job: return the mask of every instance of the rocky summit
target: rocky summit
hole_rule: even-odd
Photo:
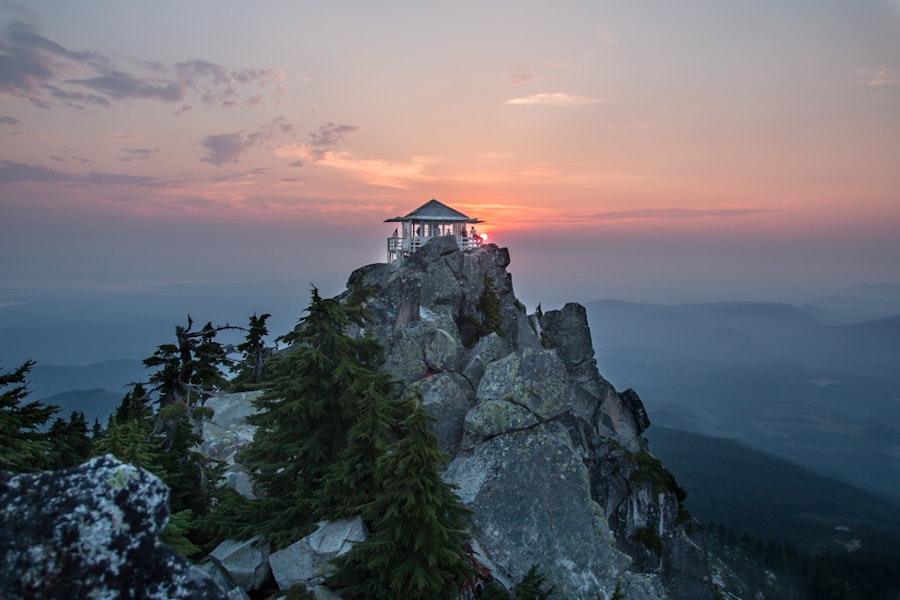
[[[419,391],[432,417],[441,448],[452,457],[443,477],[457,486],[462,502],[474,511],[470,527],[476,559],[509,590],[536,564],[563,599],[623,598],[636,600],[695,599],[714,598],[701,529],[680,505],[683,494],[674,479],[648,451],[642,433],[650,424],[640,398],[632,389],[619,392],[599,374],[584,307],[569,303],[561,309],[529,315],[513,293],[509,250],[489,244],[462,252],[452,237],[436,237],[403,262],[367,265],[353,272],[343,295],[360,294],[373,319],[370,325],[352,335],[374,335],[386,349],[383,370],[398,379],[404,395]],[[247,440],[240,418],[228,423],[215,417],[216,425],[204,432],[205,445],[221,453],[222,438]],[[290,576],[313,587],[321,582],[321,568]],[[234,397],[211,400],[213,409],[219,401],[233,413]],[[240,465],[232,465],[234,480],[241,481]]]

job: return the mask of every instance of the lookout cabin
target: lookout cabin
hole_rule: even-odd
[[[484,221],[469,217],[443,204],[435,199],[434,198],[405,216],[385,220],[386,223],[401,223],[387,240],[387,259],[389,263],[409,256],[434,237],[453,235],[461,251],[479,247],[483,241],[473,226]]]

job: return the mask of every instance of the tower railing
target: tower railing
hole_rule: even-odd
[[[392,236],[387,239],[387,252],[388,262],[392,262],[400,258],[404,258],[415,252],[433,238],[426,236],[412,236],[408,237]],[[482,239],[476,236],[454,236],[460,250],[470,250],[478,247],[482,245]]]

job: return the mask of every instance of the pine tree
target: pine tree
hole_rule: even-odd
[[[205,400],[209,394],[222,388],[226,382],[222,369],[231,365],[225,349],[214,339],[219,331],[239,328],[228,325],[215,327],[209,322],[199,331],[193,330],[193,320],[188,316],[187,328],[179,325],[175,327],[176,342],[159,345],[154,354],[143,361],[145,367],[159,367],[149,378],[153,391],[157,392],[160,406],[165,406],[179,402],[183,402],[190,407]]]
[[[555,590],[555,586],[546,587],[546,576],[541,573],[537,564],[533,564],[513,591],[513,597],[517,600],[546,600],[552,597]]]
[[[62,469],[69,468],[79,465],[90,456],[91,442],[84,413],[80,411],[73,411],[67,421],[59,417],[55,419],[46,435],[51,447],[50,454],[50,469]]]
[[[266,362],[273,350],[266,345],[265,338],[269,333],[265,322],[271,315],[266,313],[260,316],[254,314],[250,317],[245,340],[235,348],[242,354],[241,368],[233,381],[236,389],[252,389],[262,383],[266,375]]]
[[[483,290],[479,298],[478,308],[481,313],[481,322],[478,327],[478,336],[481,337],[495,331],[500,337],[505,337],[505,331],[503,327],[502,304],[492,281],[486,272],[483,281],[484,285]]]
[[[367,400],[378,404],[390,395],[391,379],[375,370],[382,360],[383,351],[379,343],[371,337],[353,338],[346,333],[351,326],[364,326],[368,318],[367,312],[359,305],[342,303],[337,299],[322,299],[314,287],[307,314],[293,331],[282,339],[293,345],[291,350],[271,358],[271,385],[254,403],[259,411],[246,420],[257,427],[253,441],[242,453],[242,462],[265,493],[264,497],[254,501],[246,514],[248,524],[241,534],[266,533],[277,546],[284,546],[302,537],[317,514],[328,513],[317,507],[316,494],[338,461],[347,444],[348,436]]]
[[[347,434],[347,444],[338,456],[336,461],[326,473],[321,487],[315,494],[316,516],[323,519],[351,517],[359,513],[361,506],[373,500],[379,491],[375,470],[376,459],[384,454],[388,443],[388,435],[397,418],[397,408],[385,394],[386,389],[379,389],[378,383],[385,383],[382,387],[387,388],[387,382],[379,378],[373,378],[372,383],[359,399],[357,420],[350,428]]]
[[[22,405],[21,402],[28,396],[27,383],[27,376],[35,362],[27,361],[14,371],[0,373],[0,413],[0,469],[15,472],[27,472],[43,470],[51,466],[51,445],[46,435],[40,430],[57,411],[58,407],[35,401]]]
[[[113,415],[113,420],[119,424],[134,420],[144,420],[150,418],[153,413],[150,398],[142,383],[138,383],[133,385],[131,390],[127,393],[116,410]]]
[[[442,479],[439,473],[449,457],[438,449],[436,435],[429,426],[432,419],[422,405],[420,397],[410,402],[410,413],[402,425],[407,434],[390,447],[377,461],[376,470],[380,491],[374,500],[364,505],[362,514],[371,531],[369,539],[353,546],[350,551],[335,560],[337,570],[331,579],[332,585],[347,586],[350,593],[357,593],[367,598],[384,599],[403,598],[413,600],[456,598],[459,587],[474,575],[473,564],[464,547],[468,537],[465,528],[469,510],[462,505],[452,486]]]

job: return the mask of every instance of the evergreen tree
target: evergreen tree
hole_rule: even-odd
[[[116,409],[112,417],[115,422],[121,424],[135,420],[144,420],[150,418],[153,413],[150,398],[142,383],[138,383],[133,385],[131,389],[125,396],[120,404]]]
[[[478,336],[481,337],[495,331],[501,337],[505,337],[505,332],[503,327],[502,304],[492,281],[486,272],[483,281],[484,285],[483,290],[479,298],[478,308],[481,314],[481,322],[478,327]]]
[[[403,423],[405,435],[391,446],[377,461],[376,470],[380,491],[374,500],[363,506],[362,514],[371,531],[369,539],[353,546],[350,551],[335,560],[337,570],[330,580],[332,585],[347,586],[350,593],[357,593],[367,598],[384,599],[403,598],[413,600],[456,598],[459,590],[475,573],[471,558],[463,548],[468,536],[465,530],[469,510],[462,505],[452,486],[442,479],[439,473],[449,457],[438,449],[436,435],[430,427],[432,419],[422,405],[419,397],[410,403],[410,413]]]
[[[143,361],[145,367],[159,367],[149,378],[153,391],[157,392],[160,406],[166,406],[180,401],[190,407],[198,403],[202,403],[210,393],[220,389],[227,383],[221,368],[231,366],[226,350],[214,339],[219,331],[239,328],[228,325],[216,327],[209,322],[199,331],[193,330],[193,321],[189,315],[187,327],[175,326],[176,342],[159,345],[154,354]]]
[[[91,430],[91,437],[92,443],[102,437],[105,431],[98,417],[95,417],[95,420]]]
[[[546,579],[545,574],[541,573],[537,564],[533,564],[513,591],[513,597],[517,600],[546,600],[552,597],[555,590],[555,586],[546,587]]]
[[[235,348],[242,354],[241,367],[233,382],[237,389],[252,389],[262,383],[266,375],[266,362],[272,352],[271,348],[266,345],[265,338],[269,333],[265,322],[271,315],[266,313],[260,316],[254,314],[250,317],[245,340]]]
[[[159,436],[153,435],[153,428],[148,420],[135,420],[119,422],[112,419],[104,435],[93,442],[93,454],[98,455],[111,454],[120,460],[148,470],[159,476],[163,471],[160,459],[160,441]]]
[[[380,405],[390,396],[391,382],[389,377],[375,372],[382,360],[383,351],[379,343],[371,337],[353,338],[346,333],[351,326],[364,326],[368,319],[367,311],[359,305],[342,303],[337,299],[322,299],[314,287],[307,314],[293,331],[282,339],[294,346],[287,352],[273,357],[270,364],[271,384],[265,393],[254,402],[259,412],[246,420],[258,428],[253,439],[240,458],[266,496],[254,501],[245,515],[248,524],[241,534],[266,533],[277,546],[285,546],[302,537],[316,514],[328,513],[317,508],[316,491],[322,488],[326,475],[331,474],[333,485],[344,477],[332,470],[347,445],[348,435],[368,401]],[[380,408],[373,408],[374,421],[382,419]],[[365,473],[354,475],[364,481]],[[363,443],[359,432],[357,443]]]
[[[326,473],[322,486],[316,493],[316,516],[322,519],[351,517],[358,514],[362,505],[373,500],[378,492],[378,484],[375,473],[376,459],[384,454],[388,443],[388,433],[397,420],[397,409],[385,394],[386,389],[378,389],[377,383],[382,382],[381,378],[373,378],[372,384],[359,399],[357,420],[350,428],[347,434],[347,444],[338,456],[336,461]]]
[[[47,437],[51,447],[50,454],[50,469],[62,469],[69,468],[79,465],[90,456],[91,445],[84,413],[80,411],[73,411],[67,421],[59,417],[55,419],[48,432]]]
[[[37,401],[22,405],[21,402],[28,396],[27,383],[27,376],[35,362],[27,361],[14,371],[0,373],[0,440],[0,469],[15,472],[27,472],[43,470],[52,465],[50,441],[40,428],[59,410],[57,406],[49,406]]]

